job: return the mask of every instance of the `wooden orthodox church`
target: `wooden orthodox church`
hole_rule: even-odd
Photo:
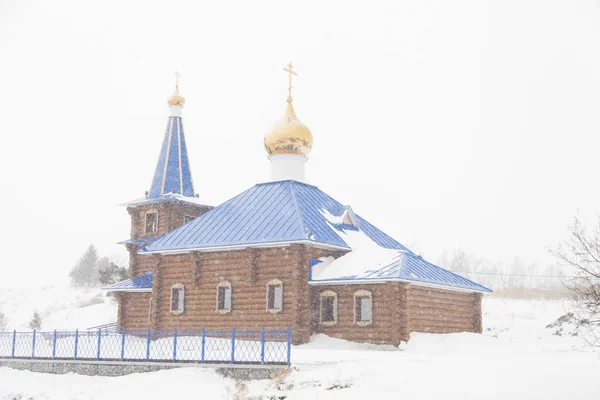
[[[304,343],[315,333],[356,341],[397,344],[409,339],[411,332],[482,332],[482,295],[492,290],[428,262],[365,220],[350,207],[340,203],[317,187],[304,182],[304,165],[312,146],[312,133],[297,117],[292,104],[291,88],[292,64],[287,67],[290,82],[285,115],[266,133],[264,142],[271,166],[271,181],[254,186],[216,207],[200,204],[194,190],[181,116],[184,103],[177,84],[174,93],[168,100],[170,116],[151,186],[145,197],[126,204],[131,220],[131,238],[123,242],[130,253],[130,279],[105,288],[118,300],[118,326],[127,330],[166,329],[228,329],[291,328],[293,344]]]

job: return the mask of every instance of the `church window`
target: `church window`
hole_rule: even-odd
[[[180,314],[184,312],[185,306],[185,288],[183,284],[178,283],[171,286],[171,312],[175,314]]]
[[[320,296],[320,324],[327,326],[335,325],[337,322],[337,307],[338,303],[337,298],[337,294],[334,292],[329,290],[321,293]]]
[[[283,303],[283,282],[278,279],[272,279],[267,282],[267,311],[274,314],[282,311]]]
[[[354,322],[360,326],[364,326],[372,324],[373,320],[373,315],[372,306],[373,308],[372,293],[369,291],[364,290],[360,290],[354,293]]]
[[[157,230],[158,220],[158,212],[154,210],[151,210],[145,213],[145,233],[156,233],[158,229]]]
[[[187,215],[185,215],[184,218],[184,224],[189,222],[196,218],[195,216]]]
[[[232,288],[231,283],[227,281],[222,281],[217,286],[217,312],[223,314],[231,312],[232,306]]]

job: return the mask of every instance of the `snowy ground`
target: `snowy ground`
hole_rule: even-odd
[[[346,399],[385,398],[420,399],[600,399],[600,352],[587,346],[580,337],[568,335],[570,327],[565,327],[563,336],[554,335],[557,329],[545,328],[566,312],[562,301],[533,301],[486,298],[484,302],[484,335],[466,334],[440,335],[414,334],[408,345],[402,347],[363,345],[317,336],[308,344],[294,348],[292,354],[293,366],[291,371],[282,373],[270,380],[238,382],[217,375],[214,371],[198,368],[163,371],[112,378],[79,376],[73,374],[57,376],[0,368],[0,399],[129,399],[133,398],[162,399],[169,397],[219,399]],[[47,320],[72,326],[76,314],[89,321],[87,313],[98,311],[103,319],[115,305],[107,303],[89,307],[104,307],[104,311],[87,308],[86,312],[64,309],[49,314]]]
[[[0,288],[0,312],[4,313],[9,320],[7,330],[26,330],[34,312],[38,311],[42,319],[42,330],[70,330],[87,328],[116,321],[117,305],[114,299],[107,297],[100,289],[90,288],[74,288],[66,286],[50,286],[38,288]]]

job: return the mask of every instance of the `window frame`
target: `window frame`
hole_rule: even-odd
[[[232,309],[233,301],[233,291],[231,282],[227,281],[222,281],[217,284],[216,301],[216,313],[221,314],[226,314],[231,313]],[[229,289],[230,296],[229,303],[229,308],[220,308],[219,299],[219,293],[222,288]],[[226,302],[224,299],[223,306]]]
[[[284,293],[283,281],[279,279],[275,278],[267,281],[266,286],[266,311],[272,314],[282,313],[283,309]],[[277,307],[270,308],[270,293],[271,287],[277,287],[277,286],[281,287],[280,302],[280,307],[276,308]]]
[[[335,326],[338,322],[338,297],[337,293],[331,290],[326,290],[319,294],[320,301],[319,314],[319,319],[320,325],[327,326]],[[323,300],[327,297],[334,297],[333,308],[333,313],[334,321],[323,321]]]
[[[159,221],[158,214],[158,210],[154,209],[153,209],[146,211],[144,215],[144,233],[146,234],[153,233],[157,233],[158,231],[158,225]],[[155,219],[154,230],[152,231],[148,231],[148,215],[152,215],[150,214],[155,214]]]
[[[373,315],[374,311],[373,296],[372,292],[367,290],[359,290],[355,292],[353,296],[354,300],[354,323],[362,327],[374,324],[373,323]],[[357,320],[357,313],[358,301],[363,298],[369,298],[370,302],[370,320]]]
[[[186,305],[185,297],[186,293],[185,292],[185,285],[182,283],[176,283],[171,286],[170,307],[170,312],[175,315],[179,315],[185,312],[185,303]],[[178,309],[173,309],[173,297],[174,291],[180,291],[178,302]],[[179,305],[181,305],[181,308],[179,308]]]

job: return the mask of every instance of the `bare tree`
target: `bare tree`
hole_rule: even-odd
[[[574,304],[573,317],[575,321],[587,340],[594,345],[600,345],[600,217],[594,230],[588,231],[578,218],[575,218],[573,223],[570,227],[569,238],[555,250],[549,250],[555,256],[564,264],[570,266],[572,270],[571,277],[565,279],[564,283],[573,294]]]

